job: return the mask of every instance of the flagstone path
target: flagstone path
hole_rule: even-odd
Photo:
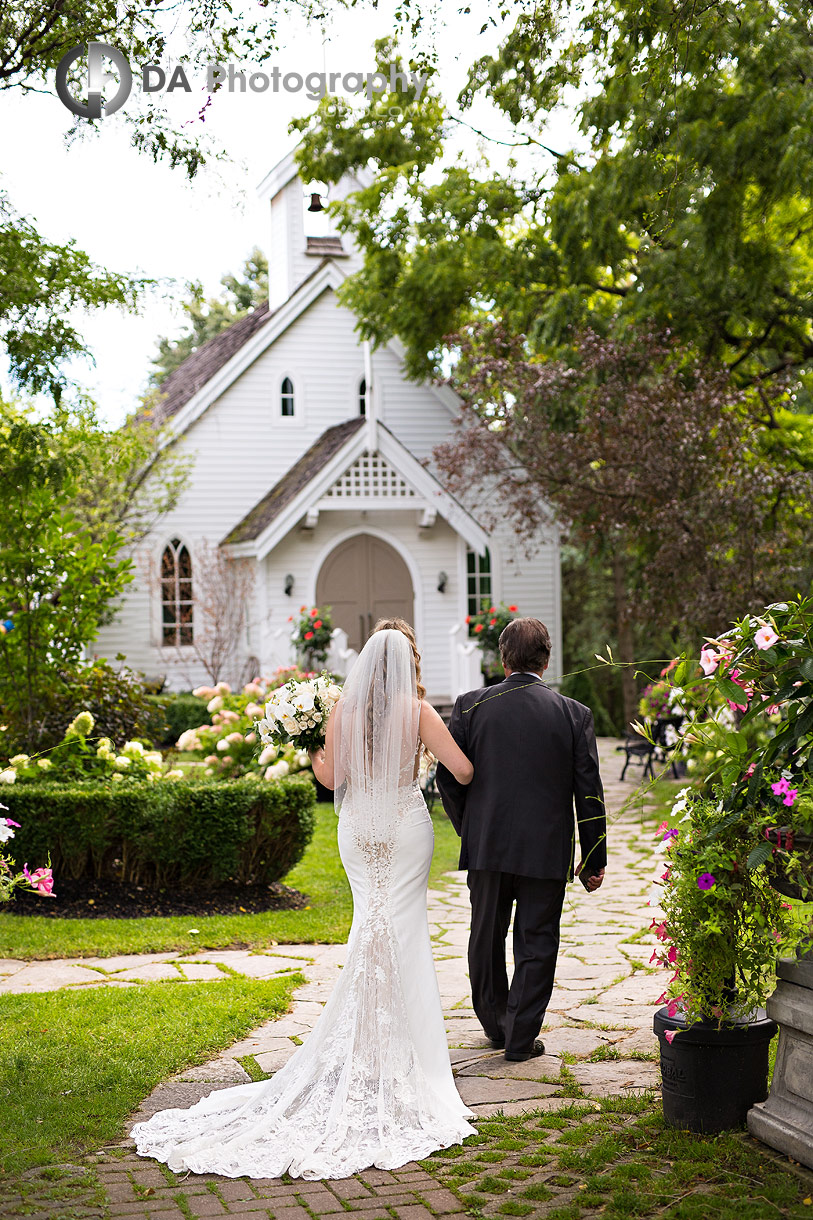
[[[471,1009],[466,964],[469,906],[464,874],[450,873],[429,894],[428,909],[451,1057],[461,1096],[478,1118],[555,1110],[582,1098],[645,1092],[658,1086],[658,1066],[651,1019],[666,978],[647,963],[655,941],[648,929],[652,913],[646,905],[654,865],[652,824],[643,822],[640,798],[619,812],[635,791],[639,773],[620,783],[621,760],[613,741],[602,740],[599,746],[610,820],[608,873],[602,889],[589,896],[578,883],[568,886],[556,983],[543,1030],[546,1053],[542,1058],[514,1064],[490,1048]],[[310,1032],[345,960],[346,946],[274,946],[266,952],[228,951],[148,955],[49,962],[0,961],[0,992],[31,992],[56,988],[125,987],[156,979],[215,979],[233,971],[255,978],[277,977],[301,969],[308,981],[294,992],[291,1011],[279,1020],[268,1022],[206,1064],[187,1071],[159,1086],[145,1101],[133,1122],[169,1106],[187,1106],[214,1089],[278,1070]],[[462,1202],[417,1164],[392,1172],[373,1170],[341,1182],[232,1181],[211,1175],[176,1177],[155,1163],[135,1157],[128,1139],[118,1148],[99,1153],[93,1164],[107,1193],[109,1212],[91,1206],[71,1214],[175,1220],[192,1217],[251,1213],[279,1220],[308,1220],[346,1210],[365,1212],[361,1220],[429,1220],[434,1215],[463,1220]]]

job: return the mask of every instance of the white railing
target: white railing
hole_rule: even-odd
[[[457,623],[449,632],[450,654],[450,693],[453,701],[460,694],[483,686],[482,661],[482,652],[477,642],[468,638],[466,625]]]
[[[345,679],[348,675],[358,657],[358,651],[348,647],[348,635],[342,628],[335,628],[332,633],[326,665],[327,669]]]

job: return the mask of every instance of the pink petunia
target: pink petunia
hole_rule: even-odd
[[[51,868],[39,868],[30,873],[26,862],[23,868],[23,873],[26,881],[42,895],[53,896],[53,888],[54,880]]]
[[[754,640],[758,648],[763,651],[769,649],[779,638],[778,634],[768,625],[764,625],[755,633]]]
[[[673,946],[669,949],[667,957],[667,961],[670,965],[675,963],[678,956],[677,949]]]
[[[674,1039],[679,1031],[675,1030],[669,1030],[664,1032],[665,1040],[671,1045]]]

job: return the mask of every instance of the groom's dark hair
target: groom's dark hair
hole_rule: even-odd
[[[515,672],[531,671],[536,672],[543,670],[548,664],[551,651],[551,641],[547,627],[537,618],[518,618],[511,621],[504,629],[499,638],[500,656],[504,667]]]

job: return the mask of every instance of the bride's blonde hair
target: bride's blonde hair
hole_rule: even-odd
[[[409,641],[412,651],[415,665],[416,683],[416,691],[419,700],[423,701],[426,696],[426,690],[421,681],[421,657],[418,651],[414,631],[410,624],[400,617],[378,619],[373,629],[373,633],[384,630],[396,630],[402,633]]]

